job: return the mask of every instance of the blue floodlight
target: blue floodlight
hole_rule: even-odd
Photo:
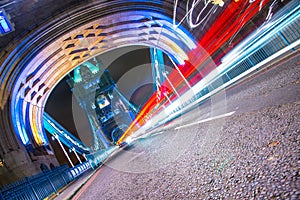
[[[0,36],[3,35],[4,35],[13,31],[14,31],[14,27],[12,23],[10,22],[9,17],[2,8],[1,10],[0,8]]]

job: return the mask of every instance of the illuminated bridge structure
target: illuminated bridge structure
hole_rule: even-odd
[[[160,101],[156,100],[158,89],[142,109],[130,127],[120,139],[118,145],[133,133],[137,136],[144,134],[148,129],[139,127],[146,123],[148,117],[152,117],[156,127],[165,123],[178,115],[178,111],[185,112],[212,94],[260,68],[263,64],[283,54],[293,51],[299,47],[299,22],[300,18],[298,1],[284,2],[285,6],[276,6],[269,0],[258,2],[226,1],[224,5],[216,3],[224,1],[201,1],[201,4],[191,8],[190,12],[186,11],[186,1],[168,0],[163,1],[153,0],[117,0],[115,1],[84,1],[69,5],[70,1],[53,13],[41,17],[39,22],[34,23],[29,27],[17,29],[20,24],[16,24],[14,36],[8,34],[0,40],[4,44],[1,48],[0,61],[0,79],[1,83],[0,94],[0,156],[1,162],[5,162],[6,167],[0,167],[0,174],[5,177],[12,168],[16,175],[13,179],[8,178],[1,185],[27,175],[33,174],[38,170],[38,166],[45,160],[55,160],[53,153],[46,147],[50,145],[45,132],[44,120],[47,116],[44,111],[45,104],[52,90],[67,74],[83,63],[105,52],[122,47],[137,45],[156,48],[164,52],[173,63],[174,73],[169,74],[166,79],[161,80],[161,90],[169,92]],[[166,107],[169,117],[157,114]],[[166,76],[159,69],[155,76]],[[172,87],[163,87],[169,81],[173,83]],[[197,12],[203,20],[194,19]],[[41,155],[33,155],[38,151],[42,151]],[[176,95],[177,91],[182,99]],[[173,87],[176,89],[167,91]],[[183,104],[173,103],[177,101]],[[227,22],[232,19],[232,23]]]
[[[78,139],[75,137],[70,133],[62,126],[48,114],[45,111],[44,113],[43,120],[44,124],[44,128],[55,138],[52,139],[56,139],[60,142],[64,143],[68,148],[77,152],[81,154],[89,154],[91,151],[91,149],[85,145]]]
[[[133,138],[138,139],[144,134],[148,134],[152,129],[162,126],[183,114],[195,108],[197,105],[218,92],[256,71],[260,70],[266,64],[272,60],[282,55],[295,51],[299,48],[300,40],[300,5],[293,8],[289,6],[288,10],[291,12],[285,13],[277,13],[271,22],[246,38],[226,55],[221,59],[221,63],[203,79],[196,76],[191,78],[185,74],[184,77],[188,79],[192,79],[196,77],[196,82],[189,80],[190,83],[189,88],[185,84],[185,89],[179,95],[176,88],[172,87],[172,94],[168,97],[158,103],[156,100],[157,92],[153,95],[148,102],[143,108],[118,143],[119,144],[126,140],[127,136],[132,143]],[[153,126],[149,127],[146,125],[148,121],[147,118]],[[201,75],[206,73],[204,72],[195,70]],[[157,104],[164,108],[164,110],[157,108]],[[170,99],[174,99],[173,103]]]

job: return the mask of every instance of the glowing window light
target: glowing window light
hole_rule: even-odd
[[[0,35],[3,35],[11,32],[15,30],[14,29],[13,25],[9,20],[9,15],[8,17],[3,9],[0,9]]]

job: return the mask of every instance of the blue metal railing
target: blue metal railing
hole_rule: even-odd
[[[263,68],[263,64],[275,55],[278,56],[282,54],[282,52],[289,53],[295,52],[295,50],[300,48],[299,44],[300,40],[300,6],[294,2],[289,2],[281,12],[274,15],[272,22],[268,23],[252,35],[249,36],[238,46],[224,56],[222,60],[223,69],[211,80],[210,80],[203,86],[199,83],[199,88],[195,84],[194,89],[195,95],[173,109],[172,114],[172,118],[176,115],[180,115],[183,111],[177,112],[185,107],[185,112],[192,109],[201,102],[207,100],[210,92],[221,90],[225,84],[227,86],[253,72]]]
[[[206,87],[196,94],[194,98],[184,104],[183,107],[191,103],[204,96],[210,92],[216,89],[243,73],[252,68],[277,52],[293,43],[298,41],[300,38],[300,30],[299,26],[300,22],[300,16],[299,5],[297,5],[297,8],[291,11],[289,15],[285,14],[285,18],[281,21],[280,29],[276,26],[260,35],[272,35],[262,43],[259,39],[247,49],[249,50],[253,46],[257,45],[258,47],[245,55],[241,55],[240,57],[236,59],[236,62],[227,67],[226,71],[218,76]],[[293,3],[288,6],[293,7]],[[294,51],[293,47],[290,51]],[[261,43],[260,46],[256,44]]]
[[[23,179],[14,183],[7,185],[0,189],[0,200],[11,200],[15,199],[26,200],[38,200],[43,199],[49,196],[54,193],[57,194],[59,190],[71,182],[76,179],[82,174],[91,168],[88,162],[86,162],[71,168],[66,165],[54,168],[55,169],[45,171],[36,175],[30,177],[26,177]]]

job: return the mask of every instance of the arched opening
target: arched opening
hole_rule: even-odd
[[[14,88],[11,108],[15,131],[18,133],[24,145],[42,146],[48,143],[43,126],[42,118],[46,102],[53,88],[71,71],[81,64],[97,55],[122,47],[130,47],[135,45],[150,46],[161,49],[177,63],[182,63],[187,57],[187,52],[191,50],[195,45],[192,39],[182,27],[177,28],[176,31],[168,28],[172,26],[172,20],[164,15],[142,11],[136,11],[134,12],[124,12],[117,15],[113,14],[91,22],[74,30],[66,35],[54,41],[34,57],[33,57],[19,77]],[[92,40],[88,37],[81,34],[89,30],[98,31],[99,24],[109,24],[111,25],[106,28],[102,27],[102,33],[109,32],[113,29],[116,30],[121,29],[121,33],[117,31],[110,35],[100,34]],[[128,17],[133,15],[140,19],[139,26],[144,27],[136,30],[137,22],[128,23]],[[56,48],[59,52],[56,54],[48,55],[42,53],[46,51],[54,52]],[[141,40],[141,34],[148,33],[151,38],[145,38]],[[116,20],[112,26],[108,18],[115,18]],[[156,26],[143,26],[149,22]],[[128,29],[123,32],[124,23]],[[142,21],[143,17],[148,21]],[[76,37],[79,35],[83,35],[83,37]],[[148,15],[153,17],[148,19]],[[153,16],[157,17],[154,20]]]

